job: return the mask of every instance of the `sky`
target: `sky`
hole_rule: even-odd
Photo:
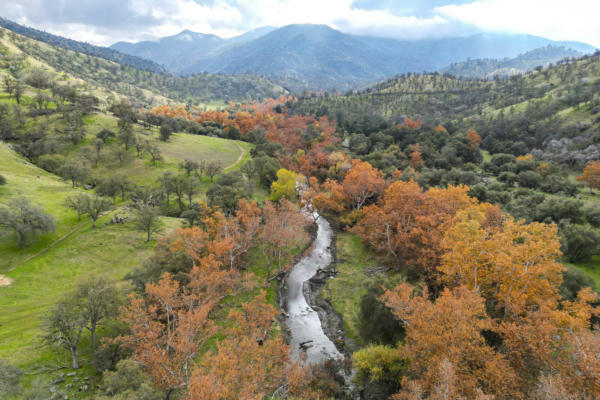
[[[585,42],[600,48],[600,0],[326,0],[4,0],[0,15],[25,25],[78,40],[106,46],[119,41],[132,41],[149,40],[176,34],[185,29],[227,37],[231,37],[262,26],[282,26],[294,23],[326,24],[347,33],[395,38],[406,40],[466,35],[481,32],[503,32],[532,34],[555,40],[571,40]]]

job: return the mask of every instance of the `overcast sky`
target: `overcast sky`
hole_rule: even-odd
[[[138,41],[176,34],[185,29],[228,37],[265,25],[281,26],[293,23],[312,23],[325,24],[348,33],[407,39],[461,35],[482,31],[528,33],[556,40],[574,40],[588,43],[600,48],[600,0],[327,0],[3,0],[0,15],[26,25],[75,39],[101,45],[109,45],[119,40]]]

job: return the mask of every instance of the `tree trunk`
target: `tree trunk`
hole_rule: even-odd
[[[26,241],[26,236],[24,232],[17,231],[18,237],[18,246],[21,247],[25,245]]]
[[[91,344],[93,352],[95,353],[96,347],[96,323],[93,323],[92,322],[90,332],[91,330]]]
[[[151,238],[151,230],[148,230],[147,233],[147,241],[145,242],[150,242]]]
[[[72,345],[70,348],[70,349],[72,357],[72,368],[75,369],[79,369],[78,355],[77,346],[73,347]]]

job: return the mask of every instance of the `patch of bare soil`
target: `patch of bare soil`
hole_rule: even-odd
[[[3,286],[9,286],[13,281],[13,280],[5,276],[0,274],[0,287]]]

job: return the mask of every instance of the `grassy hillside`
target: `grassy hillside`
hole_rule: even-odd
[[[105,225],[114,213],[122,215],[127,212],[118,208],[100,219],[98,228],[93,229],[88,219],[78,222],[75,213],[62,206],[67,195],[82,192],[82,189],[73,189],[69,184],[29,163],[19,156],[4,143],[0,143],[0,170],[7,180],[7,184],[0,187],[0,203],[4,205],[9,199],[19,196],[24,196],[53,216],[57,223],[57,232],[39,237],[30,247],[16,248],[10,236],[4,237],[1,244],[0,274],[11,283],[0,287],[0,307],[3,311],[0,315],[0,357],[32,371],[38,372],[56,359],[51,348],[41,347],[40,339],[42,318],[52,304],[71,290],[78,278],[84,276],[105,275],[113,279],[120,279],[151,254],[153,244],[144,242],[144,234],[134,229],[131,223],[123,225]],[[178,219],[162,217],[165,232],[169,232],[182,223]]]

